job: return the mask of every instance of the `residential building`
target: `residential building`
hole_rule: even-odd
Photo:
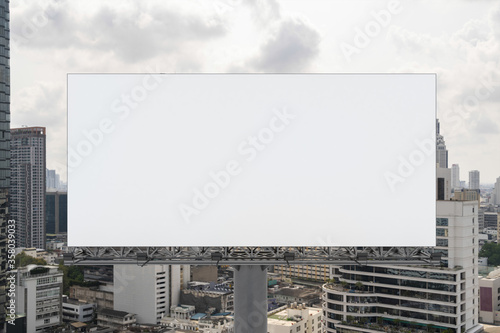
[[[202,313],[196,313],[194,306],[181,304],[171,306],[170,311],[170,316],[166,316],[160,320],[161,325],[173,329],[173,332],[188,332],[211,333],[234,333],[234,320],[230,312],[210,314]]]
[[[114,306],[113,301],[114,297],[112,287],[108,291],[104,286],[94,287],[86,287],[74,285],[70,287],[70,298],[76,299],[83,302],[96,304],[98,308],[102,308],[113,309]]]
[[[267,297],[274,298],[277,303],[289,304],[292,303],[306,304],[308,306],[315,304],[320,303],[321,297],[321,291],[317,288],[284,287],[286,288],[276,289],[270,290]]]
[[[487,324],[500,325],[500,269],[491,272],[485,277],[479,277],[480,298],[479,317],[480,322]]]
[[[274,265],[274,273],[282,275],[288,277],[311,280],[319,281],[323,282],[330,278],[330,266],[328,265]]]
[[[294,333],[298,332],[303,333],[318,333],[322,332],[323,325],[322,322],[322,310],[318,308],[307,307],[303,304],[292,304],[285,309],[272,313],[268,317],[267,329],[269,333],[288,333],[292,332]]]
[[[99,309],[97,312],[97,324],[103,326],[113,328],[120,328],[127,327],[135,323],[136,323],[136,315],[134,314],[123,311],[119,311],[110,309]]]
[[[64,321],[73,322],[91,322],[94,318],[94,312],[97,307],[97,305],[93,303],[87,303],[66,297],[63,297],[62,308],[62,316]]]
[[[388,265],[372,266],[344,265],[336,268],[334,276],[340,283],[324,284],[324,301],[323,308],[326,314],[326,332],[360,332],[384,330],[384,326],[401,326],[406,329],[410,328],[431,329],[437,332],[480,332],[482,328],[478,321],[478,254],[477,201],[437,201],[436,235],[436,247],[443,255],[442,261],[443,267],[427,266],[392,266]]]
[[[6,239],[7,231],[7,223],[10,218],[9,213],[9,195],[11,171],[10,170],[10,59],[10,30],[9,7],[9,0],[0,0],[0,25],[2,28],[0,31],[0,48],[3,52],[0,52],[0,333],[4,331],[4,326],[6,314],[5,310],[6,302],[6,293],[5,289],[6,283],[6,277],[7,243]]]
[[[204,282],[193,281],[188,283],[188,288],[182,289],[180,296],[180,303],[194,305],[196,310],[196,312],[205,313],[211,309],[217,312],[225,312],[234,310],[234,293],[232,289],[223,284],[216,284],[213,282],[208,283]]]
[[[46,213],[46,234],[54,234],[67,233],[67,192],[46,192],[46,203],[45,207]]]
[[[477,170],[473,170],[469,172],[469,189],[479,190],[480,188],[480,172]]]
[[[10,205],[11,218],[16,220],[17,226],[17,246],[43,248],[45,247],[45,205],[46,179],[45,175],[46,171],[46,131],[44,127],[22,127],[24,128],[11,129],[11,164]]]
[[[40,332],[50,330],[50,328],[62,324],[62,301],[63,273],[59,271],[57,266],[49,266],[29,265],[15,270],[16,278],[16,313],[20,315],[26,314],[26,320],[27,332]]]
[[[136,314],[137,322],[144,324],[158,324],[163,316],[168,315],[169,311],[171,305],[179,304],[181,289],[186,286],[189,279],[190,274],[188,265],[147,265],[143,266],[135,265],[115,265],[113,276],[114,281],[113,285],[114,291],[114,310],[125,311]]]

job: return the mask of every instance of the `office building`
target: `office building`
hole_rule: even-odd
[[[190,274],[188,265],[148,265],[144,266],[134,265],[115,265],[113,276],[114,281],[113,285],[114,291],[114,310],[123,311],[136,314],[137,323],[148,324],[159,324],[162,317],[168,315],[170,307],[173,305],[179,304],[181,289],[187,287]]]
[[[446,149],[446,145],[444,139],[444,138],[440,133],[440,127],[439,120],[436,120],[436,162],[438,167],[443,168],[448,168],[448,150]]]
[[[46,234],[54,234],[67,233],[67,192],[51,192],[47,191],[45,205],[46,209]]]
[[[57,266],[47,266],[29,265],[15,271],[16,275],[16,313],[21,315],[26,314],[27,332],[35,332],[50,331],[50,328],[60,325],[62,321],[62,301],[63,273],[59,271]]]
[[[452,185],[453,188],[456,189],[460,188],[460,172],[459,165],[457,164],[453,164],[451,169]]]
[[[10,32],[9,7],[9,0],[0,0],[0,93],[0,332],[4,332],[6,295],[5,289],[6,281],[6,261],[7,257],[6,248],[6,244],[7,222],[9,218],[9,201],[8,201],[10,185],[10,65],[9,61],[10,57],[10,41],[9,36]]]
[[[436,238],[436,249],[442,253],[442,267],[424,266],[391,266],[387,265],[373,266],[345,265],[336,267],[333,276],[338,283],[328,283],[323,286],[324,294],[323,310],[326,314],[326,332],[362,332],[386,330],[390,327],[397,329],[417,329],[432,330],[436,332],[478,332],[482,330],[478,316],[478,231],[477,224],[478,206],[477,201],[444,201],[437,201]]]
[[[11,218],[16,220],[17,224],[17,246],[22,247],[28,247],[45,248],[45,198],[46,188],[45,184],[46,178],[46,132],[44,127],[22,127],[24,128],[11,129],[11,171],[10,200]]]
[[[480,174],[478,170],[473,170],[469,172],[469,189],[479,190],[480,188]]]

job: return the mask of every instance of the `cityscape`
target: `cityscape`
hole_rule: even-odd
[[[235,265],[227,265],[215,256],[216,265],[135,263],[64,265],[72,250],[68,245],[68,195],[67,170],[62,157],[67,151],[51,135],[61,129],[34,116],[27,126],[13,120],[19,107],[11,99],[11,78],[16,75],[11,68],[11,42],[20,35],[10,34],[11,30],[21,31],[20,25],[12,23],[11,11],[25,8],[7,0],[0,1],[0,332],[91,332],[222,333],[261,332],[253,327],[266,327],[268,333],[294,333],[423,332],[455,333],[495,332],[500,325],[500,190],[499,145],[495,135],[482,144],[494,147],[495,156],[486,156],[471,168],[475,155],[466,160],[467,148],[460,147],[454,130],[462,133],[454,117],[457,113],[439,112],[439,107],[450,105],[440,102],[436,121],[436,189],[435,252],[440,263],[394,264],[359,262],[306,265],[293,263],[293,257],[280,264],[261,266],[267,284],[261,286],[265,293],[265,324],[253,313],[245,314],[246,322],[236,322],[235,304],[239,301],[234,281],[245,272]],[[390,0],[380,9],[371,12],[369,22],[379,22],[378,27],[395,20],[408,3]],[[239,10],[240,1],[218,2],[216,12],[221,20]],[[268,10],[261,16],[285,15],[278,2],[271,1],[271,5],[258,4],[249,11]],[[316,32],[303,21],[285,21],[290,30],[299,27],[307,31],[300,39],[316,40]],[[362,48],[357,45],[355,36],[353,45],[344,42],[339,49],[350,63]],[[497,24],[491,35],[500,40],[500,7],[496,6],[490,18]],[[41,12],[47,19],[56,20],[62,8],[50,4]],[[208,38],[219,33],[217,20],[203,27]],[[261,71],[293,71],[295,67],[265,67],[262,59],[258,61]],[[493,114],[490,128],[498,132],[498,109]],[[477,34],[474,46],[487,39],[469,26],[471,35]],[[46,27],[48,23],[33,25],[33,35]],[[363,207],[363,189],[360,184],[358,204]],[[483,97],[488,88],[480,85],[476,90]],[[492,164],[482,168],[482,162],[490,159]],[[242,68],[235,65],[231,69],[236,72]],[[25,34],[25,44],[32,39]],[[479,128],[482,123],[473,116]],[[143,17],[140,24],[149,21]],[[306,66],[297,69],[312,70]],[[370,35],[374,40],[379,33]]]

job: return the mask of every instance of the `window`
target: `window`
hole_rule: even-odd
[[[46,324],[50,323],[50,318],[46,319],[44,319],[44,324]]]

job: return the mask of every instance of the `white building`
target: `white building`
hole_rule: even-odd
[[[452,187],[455,188],[460,188],[460,172],[459,165],[457,164],[453,164],[451,169]]]
[[[483,323],[487,324],[500,325],[500,269],[498,269],[490,273],[489,273],[487,277],[480,277],[479,281],[480,293],[479,316],[479,320]]]
[[[94,311],[97,307],[97,305],[92,303],[81,302],[75,299],[64,297],[62,305],[62,316],[64,321],[75,322],[87,322],[91,321],[94,317]]]
[[[477,201],[437,201],[436,235],[437,249],[442,251],[444,267],[422,266],[370,266],[348,265],[337,267],[334,277],[343,284],[327,284],[323,285],[324,301],[323,308],[326,314],[326,332],[368,332],[382,330],[388,326],[401,326],[406,328],[423,329],[430,328],[438,332],[477,332],[483,329],[478,320],[478,252]]]
[[[268,333],[317,333],[322,332],[322,309],[318,308],[307,307],[301,304],[297,305],[296,303],[287,308],[268,316]]]
[[[478,170],[473,170],[469,172],[469,189],[480,189],[480,174]]]
[[[21,268],[14,272],[16,273],[16,314],[21,315],[26,314],[27,328],[27,332],[39,332],[61,324],[62,308],[61,304],[62,300],[63,273],[59,271],[57,266],[48,266],[28,265],[27,267]]]
[[[114,265],[114,282],[113,286],[114,298],[114,309],[120,311],[125,311],[136,314],[137,323],[150,324],[159,324],[161,319],[169,313],[170,305],[176,305],[179,303],[181,288],[186,287],[190,274],[188,265],[147,265],[143,266],[135,265]]]

